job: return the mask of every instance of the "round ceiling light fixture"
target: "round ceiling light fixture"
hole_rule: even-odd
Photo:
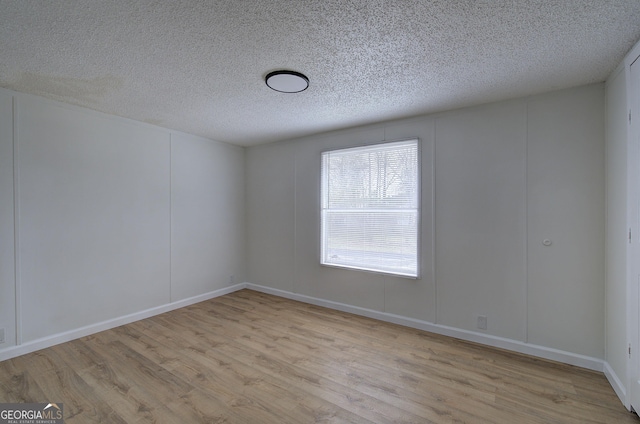
[[[287,70],[277,70],[266,75],[265,80],[268,87],[276,91],[286,93],[297,93],[306,90],[309,85],[309,79],[301,73]]]

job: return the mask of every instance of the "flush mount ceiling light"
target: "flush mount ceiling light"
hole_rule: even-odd
[[[298,72],[285,70],[280,70],[271,72],[264,78],[267,86],[276,91],[287,93],[295,93],[303,91],[307,89],[309,85],[309,79],[304,75]]]

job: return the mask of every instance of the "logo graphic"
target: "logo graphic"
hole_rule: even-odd
[[[0,424],[64,424],[63,411],[63,403],[34,403],[30,404],[10,403],[0,403]]]

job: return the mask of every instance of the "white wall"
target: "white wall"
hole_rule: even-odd
[[[172,133],[171,145],[171,302],[176,301],[212,291],[231,284],[231,277],[236,282],[244,281],[244,249],[245,245],[244,216],[244,149],[180,133]]]
[[[319,266],[319,182],[320,152],[331,147],[353,146],[386,139],[395,140],[418,136],[422,141],[422,159],[426,169],[433,160],[433,120],[417,119],[396,125],[390,124],[311,138],[293,143],[283,142],[247,149],[247,185],[247,205],[249,236],[248,251],[250,281],[293,293],[301,293],[372,309],[385,310],[400,314],[409,308],[415,313],[415,318],[428,320],[435,317],[435,292],[431,243],[423,243],[422,280],[412,280]],[[432,211],[433,175],[429,172],[422,172],[422,197],[424,211]],[[433,231],[430,212],[425,212],[422,227],[422,240],[433,240]]]
[[[607,211],[606,220],[606,328],[605,359],[618,382],[614,382],[614,387],[622,385],[620,392],[626,392],[627,360],[627,263],[626,258],[627,250],[627,118],[626,73],[622,67],[608,79],[606,87],[606,198]],[[618,393],[625,403],[624,393]]]
[[[24,97],[17,100],[18,227],[18,283],[22,341],[27,342],[159,305],[169,302],[170,281],[169,276],[170,245],[169,240],[169,194],[170,144],[169,134],[161,130],[115,120],[88,112],[68,109],[33,97]]]
[[[603,84],[535,97],[528,102],[527,143],[528,177],[527,187],[528,223],[527,229],[528,275],[527,288],[528,342],[599,358],[604,358],[604,224],[605,220],[604,131],[604,95]],[[541,242],[547,238],[554,244],[547,247]]]
[[[247,245],[247,261],[260,273],[249,280],[258,280],[271,287],[290,292],[294,291],[294,258],[295,227],[294,223],[295,163],[295,146],[285,143],[278,143],[266,145],[259,145],[247,151],[247,161],[259,166],[246,166],[247,216],[251,217],[247,222],[247,231],[250,241]]]
[[[277,289],[459,330],[460,334],[476,334],[591,358],[604,358],[604,89],[600,84],[533,97],[259,146],[243,149],[22,94],[0,90],[0,197],[1,325],[5,326],[7,340],[0,348],[0,356],[17,343],[29,343],[206,294],[230,286],[230,277]],[[418,136],[422,143],[422,278],[414,280],[319,266],[319,188],[320,152],[329,149]],[[13,277],[13,190],[17,197],[17,276]],[[476,330],[476,315],[488,315],[488,331]],[[17,178],[13,185],[13,138]],[[554,242],[547,248],[540,243],[547,237]],[[14,136],[12,100],[16,104]],[[245,236],[248,261],[245,265]]]
[[[437,322],[448,326],[470,330],[477,329],[477,315],[487,316],[489,334],[517,340],[525,340],[526,316],[520,312],[526,309],[525,286],[526,262],[526,102],[507,102],[445,114],[437,118],[436,147],[436,260],[438,295],[438,311]]]
[[[604,92],[602,83],[513,101],[364,127],[251,148],[247,151],[248,276],[251,283],[313,298],[391,314],[459,330],[459,334],[484,334],[489,338],[542,346],[580,357],[604,358]],[[327,149],[418,136],[423,143],[422,252],[423,273],[419,281],[357,271],[327,268],[319,266],[319,188],[320,152]],[[488,316],[488,331],[482,332],[476,328],[476,315]],[[546,237],[554,243],[549,247],[541,245]]]
[[[7,341],[0,346],[0,357],[3,350],[89,329],[126,317],[134,320],[136,315],[192,298],[206,295],[231,285],[230,276],[244,280],[244,149],[27,95],[0,90],[0,149],[2,217],[0,222],[2,273],[2,306],[0,325],[6,325]],[[14,188],[15,192],[15,242],[11,231]],[[10,136],[15,117],[15,142]],[[13,161],[15,165],[15,185],[11,179]],[[14,252],[16,275],[12,275]],[[12,113],[11,99],[17,105]]]

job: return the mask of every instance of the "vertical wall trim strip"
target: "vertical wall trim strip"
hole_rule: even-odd
[[[434,324],[439,324],[438,303],[439,303],[438,292],[437,270],[436,249],[437,226],[436,205],[437,194],[436,189],[436,169],[437,163],[436,159],[437,129],[437,123],[438,119],[434,117],[432,128],[432,148],[431,152],[432,156],[431,160],[432,186],[431,184],[432,193],[431,218],[432,234],[431,238],[432,248],[431,254],[432,268],[432,275],[434,286],[434,295],[435,299],[434,306],[435,311]]]
[[[174,302],[172,288],[173,288],[172,269],[172,244],[173,222],[173,200],[172,196],[173,192],[173,171],[172,167],[173,161],[173,133],[169,131],[169,198],[170,202],[169,207],[169,272],[169,303]]]
[[[299,266],[297,260],[298,257],[297,252],[297,225],[298,227],[297,218],[297,173],[298,151],[298,146],[294,147],[293,160],[293,203],[293,253],[292,251],[293,259],[292,293],[298,293],[298,274]],[[320,244],[320,237],[317,238],[318,243],[316,249],[320,249],[319,242]],[[320,186],[318,186],[318,202],[320,199]],[[319,235],[320,233],[320,226],[318,222],[317,229]],[[319,260],[319,255],[317,255],[315,260]]]
[[[525,200],[525,207],[524,211],[525,217],[525,228],[524,263],[525,267],[524,284],[524,301],[525,305],[524,316],[524,342],[527,343],[529,342],[528,332],[529,328],[529,305],[528,301],[529,271],[529,196],[529,163],[528,159],[529,155],[529,99],[525,103],[525,164],[524,168]]]
[[[18,121],[18,101],[15,95],[12,98],[12,121],[13,129],[12,133],[13,139],[13,193],[14,215],[14,268],[15,290],[15,319],[16,345],[22,345],[22,317],[20,259],[20,239],[19,235],[20,221],[19,170]]]

